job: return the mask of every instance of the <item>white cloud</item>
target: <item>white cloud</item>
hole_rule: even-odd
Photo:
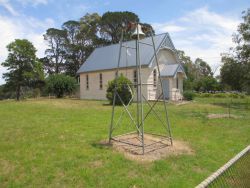
[[[47,28],[55,26],[54,25],[54,21],[51,19],[47,19],[43,21],[38,20],[32,17],[23,16],[17,17],[8,17],[0,15],[0,28],[4,28],[1,32],[0,39],[1,43],[0,44],[0,63],[4,61],[6,58],[8,53],[6,47],[8,44],[18,38],[21,39],[25,39],[23,38],[30,40],[34,45],[38,51],[37,50],[37,55],[38,57],[42,57],[44,56],[44,52],[46,48],[46,45],[43,39],[43,34],[46,30]],[[0,65],[0,84],[4,83],[3,82],[2,77],[2,73],[6,71],[7,70]]]
[[[12,1],[12,2],[9,0],[0,0],[0,6],[4,7],[12,16],[18,16],[20,15],[19,11],[16,10],[13,5],[14,4],[16,5],[18,3],[25,7],[26,6],[30,5],[35,7],[36,6],[40,4],[46,5],[48,2],[48,0],[17,0],[17,3]]]
[[[43,4],[44,5],[48,4],[48,0],[16,0],[24,6],[30,5],[35,6],[40,5],[38,4]]]
[[[186,28],[181,26],[175,25],[171,23],[165,23],[163,24],[155,24],[153,25],[155,30],[159,32],[178,32],[186,30]]]
[[[212,68],[215,69],[220,65],[220,53],[227,52],[230,47],[234,46],[234,43],[232,41],[232,35],[237,29],[238,24],[241,23],[239,19],[230,17],[225,15],[218,14],[209,10],[206,6],[202,8],[198,9],[188,12],[184,15],[170,22],[164,23],[154,23],[153,25],[157,33],[164,32],[169,32],[177,49],[183,50],[193,59],[200,57],[209,63]]]
[[[12,6],[9,2],[9,0],[0,0],[0,6],[4,7],[8,12],[14,16],[18,16],[19,14]]]
[[[184,22],[188,22],[197,25],[202,25],[206,26],[211,25],[216,26],[220,28],[227,29],[231,30],[233,27],[237,26],[238,22],[237,20],[231,18],[209,11],[207,7],[204,7],[191,12],[190,12],[186,15],[183,17],[179,19],[183,21]]]

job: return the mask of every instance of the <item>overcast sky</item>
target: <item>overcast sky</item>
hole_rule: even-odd
[[[18,38],[25,38],[33,42],[38,51],[37,53],[38,57],[43,57],[46,46],[43,40],[43,35],[48,27],[56,27],[60,28],[63,22],[70,20],[77,20],[87,13],[91,13],[98,12],[101,16],[104,12],[111,11],[131,11],[137,14],[142,22],[150,23],[154,28],[157,34],[165,32],[169,32],[174,44],[177,49],[183,50],[193,59],[200,57],[209,63],[214,71],[220,64],[220,53],[227,52],[229,47],[233,46],[232,39],[232,35],[237,29],[237,25],[242,21],[240,13],[250,7],[250,0],[244,0],[173,0],[159,0],[155,1],[151,0],[121,0],[62,0],[0,0],[0,63],[6,59],[7,55],[6,45]],[[1,74],[7,70],[0,66],[0,84],[4,83]]]

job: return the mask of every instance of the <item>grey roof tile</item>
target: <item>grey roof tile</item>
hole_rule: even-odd
[[[118,63],[119,48],[119,44],[114,44],[108,46],[97,48],[95,49],[85,62],[80,68],[77,73],[92,72],[92,71],[107,70],[116,68]],[[135,49],[130,49],[135,47],[135,40],[131,40],[133,41],[124,42],[123,45],[124,46],[132,47],[130,48],[122,48],[120,67],[122,68],[127,67],[132,67],[136,65]],[[148,45],[142,44],[140,44],[140,58],[141,64],[142,66],[149,65],[152,59],[154,54],[153,47]],[[157,35],[153,37],[155,43],[156,49],[160,49],[159,48],[164,41],[164,46],[165,46],[173,50],[175,50],[175,49],[171,40],[167,32],[163,34]],[[144,43],[152,44],[152,40],[150,36],[141,40],[140,41]]]
[[[163,76],[170,77],[175,77],[178,72],[180,72],[184,73],[185,78],[186,76],[184,69],[181,64],[169,64],[167,65],[162,69],[160,73],[162,77]]]

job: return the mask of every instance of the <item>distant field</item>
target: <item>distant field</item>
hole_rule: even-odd
[[[20,102],[10,101],[0,101],[0,187],[127,187],[194,187],[244,148],[250,143],[250,98],[240,99],[233,99],[229,110],[229,103],[232,99],[222,98],[198,98],[193,102],[183,105],[168,104],[170,121],[172,126],[173,137],[189,143],[194,151],[195,155],[180,155],[149,163],[140,163],[126,159],[123,155],[98,143],[108,137],[108,128],[111,116],[111,106],[104,101],[90,101],[67,99],[48,99],[28,100]],[[224,114],[228,112],[240,118],[227,118],[211,119],[207,118],[207,114]],[[163,131],[159,128],[151,126],[155,121],[152,116],[148,121],[150,130]],[[135,103],[129,108],[134,109]],[[125,118],[123,124],[127,123]],[[121,128],[120,133],[125,129]],[[123,110],[119,107],[119,111]]]

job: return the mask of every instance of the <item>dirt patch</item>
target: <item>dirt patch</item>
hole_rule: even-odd
[[[103,161],[99,160],[95,160],[97,161],[93,161],[88,164],[91,168],[99,168],[103,166]]]
[[[239,116],[231,114],[230,115],[228,114],[209,114],[208,113],[207,118],[211,119],[222,118],[232,118],[237,119],[242,117],[240,116]]]
[[[0,174],[3,173],[3,175],[10,175],[15,169],[15,165],[12,163],[6,160],[2,159],[0,159],[0,165],[1,169]]]
[[[140,139],[137,134],[131,134],[127,135],[121,136],[115,138],[115,139],[120,141],[120,142],[112,140],[111,145],[115,150],[123,154],[127,159],[143,162],[148,162],[158,160],[169,156],[186,155],[190,155],[194,154],[194,152],[188,144],[188,143],[182,141],[176,140],[173,141],[173,145],[171,147],[171,144],[169,140],[165,139],[162,137],[154,136],[147,134],[144,135],[144,141],[145,145],[144,156],[142,153],[142,147],[140,147],[141,143]],[[127,142],[131,144],[124,143]]]
[[[205,170],[199,167],[193,167],[193,171],[197,172],[198,173],[202,173],[207,172]]]

